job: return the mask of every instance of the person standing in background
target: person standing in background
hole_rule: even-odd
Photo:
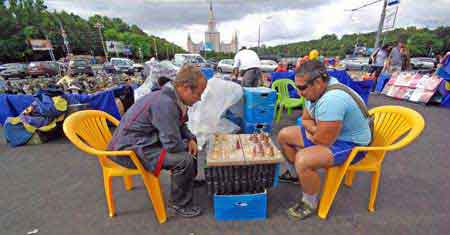
[[[375,88],[377,83],[377,80],[384,67],[387,57],[388,59],[389,51],[389,46],[390,45],[386,44],[379,48],[378,48],[371,54],[370,59],[371,59],[373,63],[371,67],[371,71],[372,70],[370,75],[375,77],[372,88],[373,92]]]
[[[400,50],[402,63],[401,70],[402,71],[406,71],[411,69],[410,58],[410,53],[408,49],[408,48],[405,47],[407,46],[403,46]]]
[[[402,58],[401,49],[405,47],[403,41],[398,41],[398,43],[396,47],[392,48],[388,58],[387,67],[390,73],[398,72],[402,70]]]
[[[236,54],[234,58],[233,73],[235,78],[242,77],[242,87],[255,87],[259,86],[261,78],[260,62],[259,58],[255,51],[250,50],[243,46],[240,51]]]

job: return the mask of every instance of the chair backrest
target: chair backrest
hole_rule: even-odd
[[[295,82],[290,79],[279,79],[272,83],[271,89],[276,90],[277,90],[278,93],[281,99],[289,98],[289,88],[287,87],[291,86],[296,89],[296,87]]]
[[[372,109],[368,112],[374,117],[374,128],[373,139],[371,146],[388,146],[390,150],[396,150],[404,147],[410,143],[416,138],[418,137],[425,127],[425,122],[421,114],[412,109],[400,106],[380,106]]]
[[[111,133],[108,127],[108,122],[112,123],[115,127],[119,125],[119,121],[110,115],[102,111],[92,110],[87,110],[81,111],[72,114],[64,120],[63,129],[65,134],[72,143],[81,150],[93,155],[98,156],[102,167],[110,161],[106,156],[97,154],[97,150],[106,151],[107,150],[107,146],[112,137]]]

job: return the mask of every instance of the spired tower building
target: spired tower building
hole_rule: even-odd
[[[236,53],[238,49],[238,40],[237,33],[234,34],[230,43],[225,43],[220,40],[220,32],[217,31],[216,25],[216,21],[214,15],[212,4],[212,1],[210,1],[208,16],[208,30],[204,34],[204,41],[199,43],[195,43],[192,41],[190,33],[188,34],[187,43],[187,47],[189,52],[194,53],[198,53],[203,50],[210,51],[230,53]]]

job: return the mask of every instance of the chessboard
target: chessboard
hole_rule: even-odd
[[[209,149],[207,156],[207,166],[233,166],[246,165],[267,164],[271,164],[283,162],[284,159],[281,153],[274,144],[267,133],[260,133],[258,134],[243,134],[239,135],[227,134],[215,134]]]
[[[248,165],[263,164],[270,164],[283,162],[284,158],[281,153],[274,144],[268,134],[264,133],[258,134],[243,134],[239,135],[243,148],[242,148],[244,153],[245,159]]]
[[[212,147],[209,151],[207,157],[207,166],[219,166],[240,165],[245,165],[245,161],[244,154],[241,148],[240,140],[238,135],[215,134],[212,142]]]

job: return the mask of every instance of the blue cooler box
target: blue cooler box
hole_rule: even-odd
[[[232,195],[214,195],[213,202],[214,200],[214,209],[215,219],[220,221],[241,220],[263,220],[267,218],[267,190],[263,193],[252,194]]]

